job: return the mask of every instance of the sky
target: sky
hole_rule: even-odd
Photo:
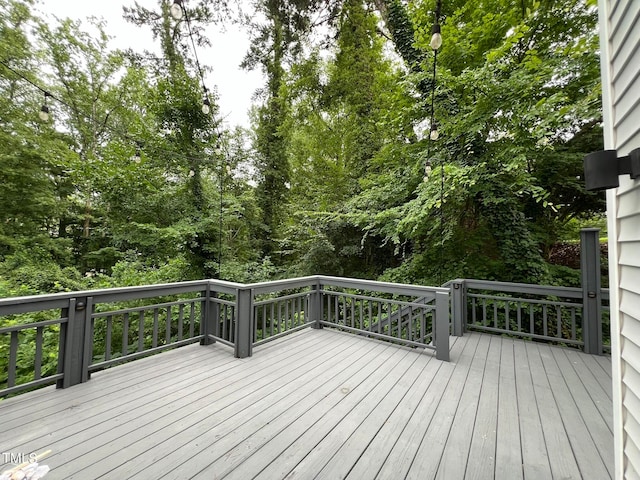
[[[208,27],[207,34],[211,42],[211,47],[197,47],[197,53],[200,63],[213,68],[206,76],[207,88],[217,88],[220,113],[229,128],[239,125],[249,127],[248,112],[251,105],[251,98],[255,90],[263,84],[262,74],[257,71],[250,72],[240,69],[239,65],[249,47],[248,35],[237,26],[233,25],[224,31],[220,25]],[[134,6],[134,0],[44,0],[35,8],[46,15],[52,14],[60,18],[85,19],[91,15],[106,20],[108,34],[113,37],[111,44],[112,48],[132,48],[137,51],[148,50],[159,52],[159,45],[153,42],[150,30],[137,27],[126,22],[122,17],[122,6]],[[158,0],[137,0],[139,5],[149,8],[157,8]]]

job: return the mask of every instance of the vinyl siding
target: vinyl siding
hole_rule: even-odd
[[[640,479],[640,379],[640,181],[632,181],[627,174],[620,177],[620,187],[607,195],[608,205],[611,277],[612,301],[612,355],[614,391],[614,430],[616,445],[616,478]],[[599,0],[601,30],[603,97],[605,148],[617,150],[619,156],[627,155],[631,150],[640,147],[640,0]]]

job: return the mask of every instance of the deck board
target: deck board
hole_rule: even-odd
[[[47,479],[125,478],[142,479],[250,479],[307,478],[330,479],[475,479],[613,478],[613,441],[611,426],[610,360],[559,347],[478,333],[468,333],[451,341],[451,362],[437,361],[433,354],[324,328],[320,330],[307,329],[256,348],[252,358],[235,360],[229,347],[191,345],[95,373],[90,381],[62,391],[49,387],[0,402],[0,452],[53,452],[44,462],[52,468]]]
[[[499,377],[497,385],[498,395],[497,414],[496,448],[494,471],[494,478],[501,479],[523,480],[523,467],[521,443],[519,416],[519,410],[517,396],[514,350],[514,340],[501,338],[500,345],[500,354]],[[491,389],[491,384],[486,388]]]

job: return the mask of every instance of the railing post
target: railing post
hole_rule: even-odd
[[[64,375],[62,380],[57,382],[57,388],[66,388],[88,380],[88,364],[91,359],[86,357],[91,354],[86,349],[87,343],[93,340],[86,337],[90,334],[90,321],[92,309],[92,297],[86,298],[70,298],[68,308],[63,310],[63,315],[67,316],[68,320],[60,335],[59,369]],[[63,363],[60,369],[60,359]]]
[[[250,357],[252,354],[253,330],[254,326],[253,289],[240,288],[236,290],[236,309],[235,342],[235,358],[242,358]]]
[[[201,324],[201,333],[203,337],[200,342],[200,345],[209,345],[215,343],[215,340],[209,336],[212,335],[217,336],[216,327],[218,327],[218,322],[215,320],[219,318],[219,304],[211,301],[212,298],[215,298],[216,293],[211,291],[211,285],[207,283],[207,289],[201,293],[205,298],[202,309]]]
[[[581,229],[581,271],[583,298],[583,316],[582,335],[584,343],[584,352],[592,354],[602,354],[602,331],[601,324],[602,302],[601,285],[599,229],[594,228]]]
[[[466,328],[467,307],[466,296],[466,286],[464,280],[456,279],[451,283],[450,290],[452,305],[452,310],[451,317],[452,315],[453,336],[462,336]]]
[[[449,309],[449,294],[442,292],[436,292],[436,302],[434,333],[434,342],[436,349],[436,358],[445,361],[449,361],[449,320],[450,316]]]
[[[322,285],[318,283],[311,286],[312,291],[310,292],[308,301],[309,303],[309,321],[312,322],[311,327],[315,329],[322,329],[322,324],[320,323],[323,317],[322,304]]]

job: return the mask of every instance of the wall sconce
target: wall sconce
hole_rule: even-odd
[[[584,161],[585,182],[587,190],[592,191],[606,190],[612,188],[617,188],[619,185],[618,175],[629,174],[632,179],[640,178],[640,147],[630,152],[629,156],[617,157],[617,150],[607,150],[595,152],[585,156]]]

